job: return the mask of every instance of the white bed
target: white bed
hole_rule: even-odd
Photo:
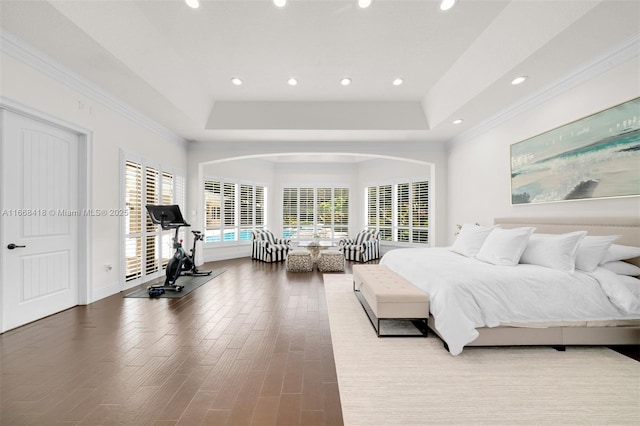
[[[564,346],[569,345],[601,345],[640,344],[640,289],[633,280],[619,278],[615,273],[600,267],[591,272],[577,271],[571,273],[537,265],[498,266],[452,252],[447,248],[428,248],[424,249],[399,249],[388,252],[380,261],[430,295],[431,314],[428,324],[443,340],[451,353],[457,356],[465,346],[536,345]],[[587,231],[589,235],[620,235],[616,243],[640,247],[640,220],[636,218],[592,218],[586,219],[564,218],[524,219],[507,218],[494,220],[504,229],[532,226],[536,228],[536,233],[562,234],[579,230]],[[638,264],[638,258],[630,261]]]

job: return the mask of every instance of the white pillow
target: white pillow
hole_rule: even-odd
[[[640,256],[640,248],[638,247],[629,246],[614,244],[612,244],[604,257],[600,263],[602,264],[605,263],[618,260],[624,260],[629,259]]]
[[[621,283],[633,294],[640,300],[640,280],[636,278],[629,276],[623,275],[619,275],[618,278]]]
[[[597,268],[591,275],[599,282],[607,297],[616,307],[625,313],[640,317],[640,299],[634,293],[625,283],[629,277],[622,275],[618,275],[604,268]]]
[[[580,270],[590,272],[594,271],[606,254],[613,242],[619,238],[619,234],[612,236],[586,236],[580,243],[578,247],[575,263],[575,267]]]
[[[587,233],[586,231],[579,231],[570,233],[557,235],[532,235],[520,259],[520,263],[531,264],[552,268],[566,272],[573,273],[576,266],[576,258],[578,246]]]
[[[467,257],[472,257],[476,255],[482,246],[487,237],[495,228],[500,226],[496,225],[489,227],[480,226],[472,224],[464,224],[450,249],[450,251],[463,255]]]
[[[531,227],[522,227],[524,228],[506,229],[497,228],[492,230],[477,254],[476,258],[483,261],[497,265],[508,266],[513,266],[517,265],[535,228]]]
[[[613,272],[619,275],[632,276],[632,277],[636,276],[640,276],[640,267],[627,262],[621,261],[611,261],[613,262],[608,262],[601,265],[600,266]]]

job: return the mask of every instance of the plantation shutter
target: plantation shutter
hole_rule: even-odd
[[[224,206],[223,215],[223,229],[224,241],[233,241],[237,240],[235,230],[237,226],[237,221],[235,212],[236,208],[236,189],[235,184],[225,182],[223,185],[223,202]]]
[[[284,236],[288,238],[289,237],[296,234],[299,223],[298,218],[298,188],[284,188],[283,193],[283,232]]]
[[[412,242],[421,243],[428,243],[429,240],[428,229],[429,222],[428,217],[428,209],[429,205],[428,201],[429,195],[429,181],[423,181],[421,182],[414,182],[412,186],[412,223],[413,227],[412,232]]]
[[[125,233],[124,237],[125,241],[124,245],[125,257],[124,263],[125,269],[125,281],[130,281],[141,277],[142,271],[142,225],[144,210],[142,203],[142,165],[131,161],[125,161],[125,204],[128,214],[125,218]]]
[[[265,222],[265,188],[262,186],[255,186],[255,225],[256,229],[260,229],[264,228]]]
[[[318,188],[310,187],[300,188],[284,187],[283,192],[283,211],[282,211],[284,235],[287,239],[291,237],[298,240],[311,239],[316,235],[323,239],[348,238],[349,206],[349,188],[342,188],[322,187]]]
[[[174,178],[172,174],[167,172],[162,172],[162,200],[161,204],[166,205],[174,204]]]
[[[145,214],[146,221],[145,254],[145,275],[149,275],[159,270],[158,254],[159,238],[157,232],[157,225],[153,224],[148,214]],[[159,173],[155,168],[147,167],[145,171],[145,204],[152,204],[156,205],[160,203],[159,184]]]
[[[334,207],[334,238],[348,238],[349,214],[349,188],[335,188],[334,191],[333,203]]]
[[[333,211],[332,200],[333,202],[332,188],[317,188],[317,198],[316,217],[317,229],[315,233],[319,235],[322,238],[332,238]]]
[[[251,240],[251,232],[254,222],[254,187],[251,185],[246,185],[240,184],[240,240]]]
[[[393,210],[392,185],[384,185],[379,187],[378,213],[379,211],[378,219],[379,223],[380,239],[390,241],[392,240]]]
[[[378,210],[377,206],[378,200],[378,187],[367,187],[367,226],[369,230],[373,230],[377,229],[378,223]]]
[[[218,181],[205,181],[204,185],[205,205],[205,242],[221,242],[221,232],[222,202],[221,183]]]
[[[381,240],[428,244],[429,240],[429,206],[428,202],[429,196],[429,181],[417,181],[392,185],[372,186],[366,188],[367,204],[367,224],[369,229],[379,229]]]
[[[314,188],[300,188],[299,193],[299,238],[313,238],[314,210]]]
[[[146,205],[151,204],[155,205],[184,204],[185,177],[166,171],[161,171],[161,167],[153,167],[146,165],[144,159],[123,157],[123,174],[121,183],[124,196],[122,202],[123,207],[127,209],[128,215],[122,218],[123,230],[123,247],[124,255],[122,261],[124,276],[124,283],[130,282],[135,285],[136,280],[145,281],[145,278],[158,276],[166,265],[173,254],[173,247],[172,243],[173,231],[163,231],[160,226],[153,224],[146,210]],[[184,232],[181,228],[179,238],[184,239]]]
[[[410,216],[411,212],[410,203],[410,192],[409,194],[410,187],[409,183],[402,183],[397,185],[397,208],[396,212],[397,216],[397,241],[410,242],[410,223],[411,225]]]

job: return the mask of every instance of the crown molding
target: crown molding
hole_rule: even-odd
[[[65,67],[44,53],[36,49],[20,38],[0,27],[0,51],[20,61],[93,100],[100,103],[137,124],[152,131],[168,141],[175,143],[182,147],[187,147],[187,141],[180,136],[111,94],[94,83]]]
[[[636,34],[624,42],[616,46],[577,69],[569,73],[535,93],[513,104],[508,108],[501,111],[451,140],[447,144],[449,148],[465,143],[473,139],[495,127],[514,118],[519,115],[550,100],[571,89],[610,70],[640,55],[640,34]]]

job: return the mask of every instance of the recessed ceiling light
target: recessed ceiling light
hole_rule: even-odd
[[[281,8],[287,5],[287,0],[273,0],[274,5],[280,8]]]
[[[346,86],[350,85],[352,81],[351,78],[345,77],[346,78],[342,78],[340,82],[342,84],[340,85]]]
[[[402,78],[397,78],[393,80],[393,85],[396,86],[402,85],[404,81]]]
[[[298,83],[297,79],[295,78],[289,78],[288,83],[291,86],[296,86]]]
[[[452,122],[454,124],[461,124],[463,121],[463,119],[457,119]]]
[[[371,5],[372,1],[373,0],[358,0],[358,4],[360,8],[367,8]]]
[[[521,76],[516,78],[510,83],[513,85],[517,85],[522,83],[529,77],[525,76]]]
[[[456,4],[456,0],[442,0],[440,5],[440,9],[444,11],[446,11],[450,9]]]
[[[231,82],[235,85],[239,86],[243,84],[243,81],[239,78],[235,77],[231,79]]]
[[[200,5],[199,0],[185,0],[186,4],[190,7],[196,9],[197,7],[198,9]]]

